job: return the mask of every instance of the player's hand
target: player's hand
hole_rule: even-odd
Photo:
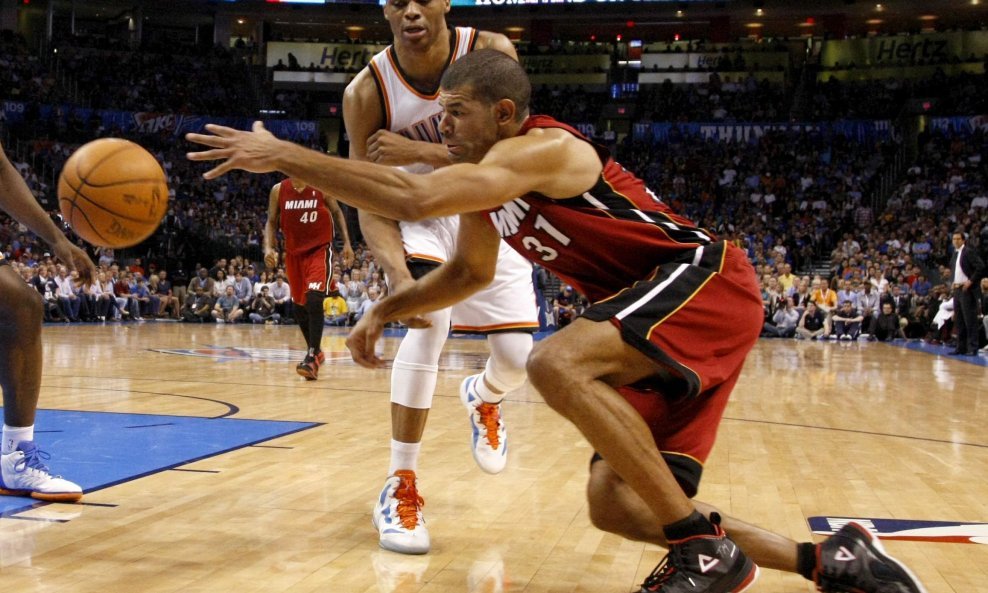
[[[234,169],[241,169],[255,174],[276,171],[276,159],[290,143],[282,141],[265,129],[262,122],[255,121],[250,132],[213,124],[207,124],[206,129],[210,134],[189,133],[185,135],[188,141],[210,147],[213,149],[187,153],[187,159],[194,161],[210,161],[221,160],[224,161],[203,175],[204,179],[214,179]]]
[[[353,265],[355,258],[355,254],[352,247],[349,243],[345,243],[344,245],[342,254],[345,266],[345,268],[350,269]]]
[[[422,161],[422,155],[420,149],[420,143],[409,139],[399,134],[385,130],[379,130],[368,138],[367,147],[367,160],[380,164],[394,166],[407,165]]]
[[[346,346],[350,351],[352,359],[358,364],[367,368],[381,368],[385,364],[383,360],[377,357],[375,353],[375,344],[381,337],[384,328],[384,324],[377,315],[373,315],[372,309],[360,319],[351,331],[346,340]]]
[[[94,264],[86,252],[77,246],[70,242],[67,238],[63,236],[51,246],[53,253],[66,267],[70,271],[77,271],[79,275],[79,284],[86,285],[90,284],[96,276],[96,272]]]
[[[265,264],[268,270],[275,270],[277,266],[278,260],[278,252],[273,249],[265,250],[264,259]]]

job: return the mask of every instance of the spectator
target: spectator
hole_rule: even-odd
[[[769,337],[778,337],[787,338],[795,336],[797,327],[800,321],[800,314],[795,308],[791,297],[785,297],[783,306],[777,309],[773,316],[772,323],[766,322],[763,329],[763,335]]]
[[[568,285],[563,285],[553,301],[556,325],[557,329],[561,329],[569,324],[577,314],[577,298],[572,287]]]
[[[335,326],[339,327],[348,325],[349,311],[346,302],[341,296],[338,290],[331,290],[328,296],[323,302],[324,314],[324,324],[328,326]],[[377,287],[372,285],[372,289]]]
[[[266,285],[261,286],[259,294],[254,299],[250,306],[250,311],[249,318],[252,323],[257,324],[275,324],[280,322],[281,316],[275,312],[275,302],[270,293],[270,287]]]
[[[158,315],[162,317],[168,317],[167,312],[172,310],[171,318],[176,319],[180,319],[180,307],[178,297],[173,294],[172,285],[167,275],[167,271],[161,269],[158,274],[151,277],[155,295],[159,298],[160,304]]]
[[[815,302],[809,301],[796,329],[796,338],[815,340],[826,336],[825,325],[825,318],[822,312],[818,308]]]
[[[239,268],[234,274],[234,281],[233,283],[234,293],[238,300],[241,308],[245,310],[249,308],[253,295],[253,288],[249,279],[243,275]]]
[[[879,341],[887,342],[897,338],[905,339],[906,336],[904,330],[908,323],[906,319],[900,317],[894,312],[892,302],[886,301],[881,304],[881,311],[875,320],[873,336]]]
[[[215,282],[209,275],[209,269],[201,267],[197,270],[196,277],[191,280],[188,289],[188,295],[196,295],[195,288],[201,288],[207,295],[211,296],[215,290]]]
[[[195,322],[202,323],[211,317],[212,299],[203,286],[194,286],[194,296],[187,299],[185,306],[182,312],[184,322]]]
[[[281,318],[283,323],[288,323],[292,318],[292,308],[290,288],[289,284],[284,281],[284,275],[279,273],[274,282],[270,286],[270,291],[275,303],[275,311]]]
[[[854,306],[853,302],[849,300],[844,303],[833,316],[833,332],[838,336],[840,340],[855,340],[860,336],[863,317],[859,311]]]
[[[67,270],[64,266],[59,265],[58,270],[58,274],[54,281],[56,285],[56,294],[60,308],[62,321],[67,322],[80,322],[80,316],[81,300],[75,292],[72,280],[69,276]]]
[[[226,285],[224,294],[216,300],[215,304],[211,313],[213,319],[218,323],[236,323],[239,318],[243,315],[243,309],[241,309],[239,300],[236,296],[234,286]]]

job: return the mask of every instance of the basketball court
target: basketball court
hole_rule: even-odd
[[[389,459],[389,372],[358,368],[348,359],[341,330],[328,330],[323,344],[329,358],[318,382],[304,382],[293,370],[303,352],[297,327],[149,323],[45,327],[46,363],[37,441],[54,456],[54,468],[86,489],[82,504],[45,504],[22,498],[0,497],[0,578],[5,590],[21,593],[174,592],[300,593],[633,592],[663,555],[663,550],[599,532],[590,525],[583,493],[592,449],[528,387],[513,395],[504,411],[510,436],[508,469],[498,477],[482,473],[470,457],[468,420],[456,393],[461,379],[484,368],[484,342],[452,338],[447,346],[420,462],[419,484],[434,545],[431,554],[414,558],[381,550],[369,513],[383,483]],[[698,496],[729,513],[800,540],[840,526],[847,517],[863,518],[887,537],[884,547],[911,567],[931,593],[988,593],[988,357],[949,357],[946,349],[907,344],[833,343],[761,340],[751,356],[723,423]],[[803,578],[764,569],[752,592],[779,593],[814,590]],[[393,357],[399,338],[386,337],[386,358]]]

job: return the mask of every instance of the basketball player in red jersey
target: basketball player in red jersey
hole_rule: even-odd
[[[34,427],[41,382],[43,357],[41,336],[43,315],[43,304],[36,291],[22,280],[0,253],[0,386],[3,392],[4,421],[0,446],[0,494],[26,496],[45,501],[74,502],[82,498],[82,490],[78,485],[52,474],[44,462],[49,456],[34,444]],[[0,146],[0,208],[49,244],[54,254],[71,270],[78,271],[81,282],[88,284],[95,275],[94,265],[84,251],[70,242],[41,207]]]
[[[294,316],[306,341],[307,355],[296,367],[297,373],[309,380],[317,380],[320,366],[324,360],[321,345],[324,323],[323,301],[329,291],[332,274],[332,246],[334,235],[334,219],[340,230],[344,243],[343,252],[344,262],[347,267],[353,264],[354,255],[349,238],[345,217],[337,202],[320,191],[294,179],[287,179],[273,186],[269,199],[268,217],[264,232],[265,264],[272,269],[278,264],[277,233],[279,227],[284,238],[285,266],[292,298]]]
[[[502,399],[526,382],[525,366],[539,323],[531,264],[503,243],[494,279],[487,287],[452,307],[428,313],[428,327],[411,327],[401,341],[391,368],[391,454],[382,496],[375,496],[374,520],[382,548],[408,554],[428,553],[431,541],[422,510],[422,497],[418,488],[418,457],[438,377],[439,361],[451,324],[455,332],[485,335],[490,354],[483,371],[462,381],[459,395],[468,412],[472,454],[480,469],[496,475],[507,465],[508,435],[502,413]],[[516,58],[513,44],[502,34],[446,25],[445,15],[450,9],[449,0],[386,0],[382,11],[392,30],[393,44],[377,54],[347,87],[343,100],[343,114],[350,142],[350,158],[397,166],[414,173],[425,173],[450,163],[438,129],[442,109],[438,102],[439,82],[447,66],[476,48],[492,48]],[[453,256],[459,216],[440,217],[400,223],[360,210],[361,231],[394,290],[428,273]]]
[[[454,212],[473,212],[461,217],[461,248],[445,265],[383,301],[355,327],[347,341],[355,360],[366,366],[380,365],[372,350],[385,322],[456,302],[491,279],[499,235],[521,253],[546,267],[593,301],[586,313],[536,347],[528,362],[529,379],[550,406],[575,424],[596,450],[588,491],[590,514],[595,526],[628,538],[667,546],[670,553],[641,587],[645,593],[739,593],[754,583],[760,565],[800,573],[824,592],[926,593],[912,572],[888,555],[866,529],[852,522],[820,544],[797,542],[717,512],[708,504],[692,500],[729,396],[760,330],[762,311],[758,283],[744,253],[674,212],[641,182],[576,130],[545,116],[529,116],[530,83],[519,64],[494,51],[477,51],[455,62],[443,77],[441,98],[445,111],[441,126],[448,152],[456,164],[423,176],[329,157],[278,140],[257,123],[252,134],[211,125],[214,136],[188,135],[189,139],[216,149],[188,155],[194,160],[228,159],[205,175],[211,179],[234,167],[257,172],[278,170],[334,190],[335,196],[356,206],[405,220]]]

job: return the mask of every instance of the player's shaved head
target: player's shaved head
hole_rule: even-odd
[[[486,103],[492,104],[503,99],[510,99],[516,105],[516,117],[520,120],[528,115],[531,97],[531,84],[524,70],[518,62],[502,52],[491,49],[481,49],[469,53],[453,62],[446,71],[441,80],[441,86],[444,90],[453,91],[469,88],[471,96]]]

